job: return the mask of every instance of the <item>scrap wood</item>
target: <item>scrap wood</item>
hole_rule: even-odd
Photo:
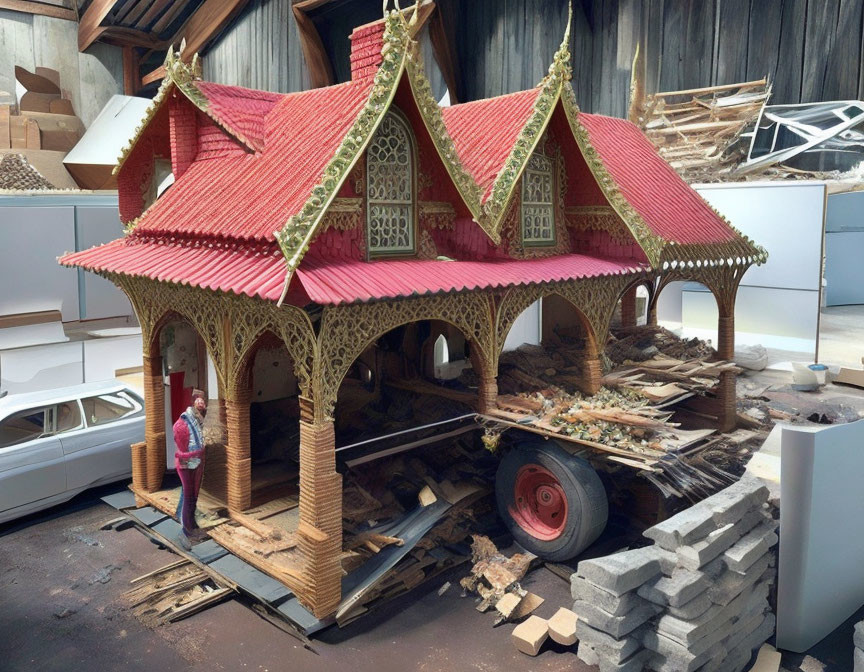
[[[473,566],[469,575],[459,580],[464,592],[476,592],[482,599],[477,608],[481,612],[494,605],[510,590],[520,590],[519,581],[523,578],[535,556],[529,553],[516,553],[509,558],[503,555],[489,538],[483,535],[475,534],[471,545]]]

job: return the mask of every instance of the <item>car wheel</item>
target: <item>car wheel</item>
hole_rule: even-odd
[[[499,513],[515,539],[523,548],[547,560],[560,561],[575,557],[597,539],[605,527],[608,519],[608,502],[605,490],[597,473],[586,460],[571,455],[554,442],[532,437],[520,442],[501,459],[496,475],[496,498]]]

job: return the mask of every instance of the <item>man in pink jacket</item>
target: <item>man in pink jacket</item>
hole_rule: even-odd
[[[182,530],[178,537],[179,544],[186,550],[191,550],[191,542],[198,534],[198,527],[195,517],[196,506],[204,469],[204,455],[203,423],[206,412],[206,401],[204,393],[199,390],[194,390],[192,396],[192,405],[183,412],[173,426],[173,431],[176,448],[175,457],[175,467],[180,478],[182,486],[176,514],[182,524]]]

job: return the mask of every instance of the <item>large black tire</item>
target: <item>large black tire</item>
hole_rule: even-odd
[[[501,460],[496,475],[496,496],[498,511],[516,541],[525,549],[549,561],[563,561],[575,557],[597,539],[604,529],[608,519],[608,498],[599,476],[586,460],[571,455],[554,442],[535,437],[527,437],[516,444]],[[515,488],[518,474],[524,468],[522,480],[541,470],[547,479],[549,473],[556,479],[566,499],[566,519],[554,533],[554,538],[539,538],[516,519],[522,517],[518,511],[525,510],[524,496],[517,507]]]

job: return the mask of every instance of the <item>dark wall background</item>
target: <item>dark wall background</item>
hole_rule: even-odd
[[[774,104],[864,98],[864,69],[862,65],[862,27],[864,20],[864,0],[575,0],[570,49],[573,56],[573,83],[581,108],[588,111],[620,116],[626,115],[631,65],[637,43],[641,42],[646,61],[646,91],[673,90],[757,79],[768,74],[774,85]],[[453,37],[458,69],[457,97],[462,102],[533,87],[545,73],[564,32],[567,15],[567,0],[436,0]],[[221,82],[282,91],[302,90],[309,84],[288,0],[255,0],[205,56],[205,76]],[[380,14],[381,0],[339,0],[323,7],[314,18],[340,81],[348,76],[348,32]]]

